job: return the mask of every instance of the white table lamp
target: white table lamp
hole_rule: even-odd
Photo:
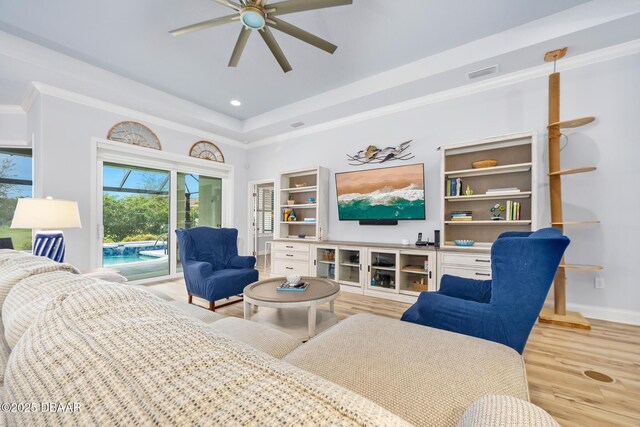
[[[47,257],[59,262],[63,262],[65,253],[64,236],[61,229],[70,228],[81,228],[81,224],[77,201],[57,200],[47,197],[46,199],[24,198],[19,198],[13,217],[11,228],[37,229],[34,239],[33,250],[34,255]]]

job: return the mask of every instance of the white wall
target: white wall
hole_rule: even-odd
[[[27,115],[24,113],[7,113],[0,112],[0,144],[4,141],[25,141],[27,134]]]
[[[249,180],[273,177],[280,171],[318,165],[330,168],[329,239],[354,241],[399,243],[402,238],[415,239],[418,231],[433,237],[433,230],[440,228],[439,215],[440,155],[437,146],[530,130],[539,131],[539,207],[538,217],[540,228],[549,223],[546,134],[548,98],[546,77],[442,102],[321,132],[258,148],[249,151]],[[598,172],[563,178],[565,219],[599,219],[603,224],[593,227],[573,227],[566,230],[572,241],[567,253],[567,262],[604,265],[606,269],[600,275],[606,279],[606,289],[594,289],[592,273],[568,273],[568,303],[582,309],[585,315],[640,322],[639,252],[640,228],[635,218],[640,209],[640,199],[634,195],[640,184],[639,162],[640,158],[640,54],[562,72],[561,115],[564,120],[593,114],[598,120],[587,127],[566,131],[572,142],[562,151],[564,168],[597,164]],[[426,171],[427,221],[403,221],[399,226],[359,226],[356,222],[338,222],[333,173],[357,169],[348,165],[346,154],[354,153],[370,144],[381,146],[396,144],[413,138],[411,150],[417,157],[410,162],[424,162]],[[389,166],[402,164],[394,161]]]
[[[52,97],[41,95],[30,112],[33,122],[29,125],[31,131],[35,133],[36,149],[41,176],[35,180],[39,183],[37,195],[78,201],[83,229],[65,231],[67,246],[67,255],[66,260],[82,269],[90,267],[89,236],[97,231],[90,228],[90,197],[95,190],[90,182],[93,161],[91,157],[91,137],[105,138],[112,125],[128,118],[101,110]],[[241,238],[246,234],[246,171],[244,167],[246,160],[246,150],[219,144],[224,154],[226,163],[235,165],[234,204],[234,226],[238,228]],[[163,151],[186,156],[192,144],[202,138],[153,125],[150,125],[162,144]],[[244,247],[239,247],[240,251],[244,254]]]

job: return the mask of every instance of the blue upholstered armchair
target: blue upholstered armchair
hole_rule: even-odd
[[[184,274],[188,295],[188,300],[191,304],[193,294],[210,302],[209,309],[215,311],[215,301],[221,299],[242,294],[245,286],[258,280],[259,274],[255,268],[256,258],[251,256],[238,256],[237,243],[238,231],[235,229],[200,227],[189,229],[177,229],[176,233],[178,238],[179,252]],[[217,306],[221,307],[227,304]]]
[[[557,229],[548,228],[533,232],[509,232],[501,234],[491,248],[492,280],[475,280],[446,275],[441,278],[439,292],[422,292],[416,303],[403,314],[402,320],[468,335],[504,344],[522,353],[532,328],[543,305],[565,250],[571,241]]]

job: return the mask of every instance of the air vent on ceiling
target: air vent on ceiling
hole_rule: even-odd
[[[498,72],[499,66],[497,65],[492,65],[494,66],[487,67],[479,70],[473,71],[467,74],[467,78],[470,80],[476,79],[487,75],[493,74]]]
[[[303,122],[295,122],[297,123],[293,123],[292,122],[291,127],[296,128],[303,126],[304,126],[305,123]]]

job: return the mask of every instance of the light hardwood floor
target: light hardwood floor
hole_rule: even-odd
[[[567,329],[551,325],[537,324],[534,328],[525,350],[524,355],[532,402],[547,410],[562,426],[640,426],[640,327],[597,320],[592,320],[592,331]],[[357,313],[367,312],[398,319],[409,305],[402,303],[348,293],[342,291],[335,303],[336,314],[340,320]],[[183,279],[153,285],[153,287],[168,294],[175,299],[186,301],[186,291]],[[243,317],[243,303],[238,303],[216,311],[227,316]],[[598,382],[583,375],[585,370],[593,370],[606,374],[614,379],[613,383]],[[194,298],[194,302],[205,307],[206,301]],[[261,271],[261,276],[265,277],[265,271]]]

